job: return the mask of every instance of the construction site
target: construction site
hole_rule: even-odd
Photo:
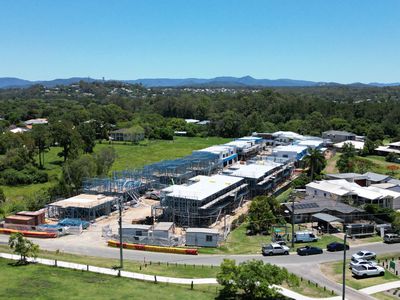
[[[219,241],[225,238],[229,233],[230,224],[245,205],[248,200],[257,195],[270,194],[283,182],[291,178],[294,168],[293,161],[276,157],[272,161],[270,157],[271,151],[266,154],[265,140],[259,137],[244,137],[222,145],[217,145],[193,151],[191,155],[176,159],[163,161],[147,165],[139,169],[130,169],[113,172],[112,176],[104,178],[88,178],[84,180],[82,194],[50,203],[45,210],[47,222],[29,228],[33,230],[55,233],[59,236],[67,234],[80,234],[85,229],[90,232],[90,226],[101,226],[102,237],[109,239],[122,237],[122,241],[160,246],[172,246],[201,243],[197,246],[217,246]],[[122,229],[117,228],[118,210],[123,218]],[[190,234],[186,242],[186,232]]]

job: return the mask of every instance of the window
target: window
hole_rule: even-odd
[[[211,235],[206,235],[206,242],[212,242],[213,240],[213,236]]]
[[[137,236],[142,236],[142,231],[136,231],[135,234]]]

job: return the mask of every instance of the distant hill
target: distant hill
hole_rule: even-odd
[[[302,80],[284,79],[277,79],[273,80],[269,79],[256,79],[250,76],[238,77],[223,76],[209,79],[193,78],[176,79],[166,78],[156,78],[129,80],[120,80],[123,82],[134,84],[141,84],[146,87],[229,87],[306,87],[329,86],[344,85],[333,82],[318,82]],[[90,82],[99,81],[101,80],[85,77],[76,77],[64,79],[57,79],[46,81],[30,81],[17,78],[8,77],[0,78],[0,88],[23,88],[38,84],[48,87],[53,87],[57,85],[68,85],[81,81]],[[371,86],[381,87],[392,86],[400,86],[400,83],[377,83],[375,82],[366,84],[357,82],[345,85],[358,87]]]

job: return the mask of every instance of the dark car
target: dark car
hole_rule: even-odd
[[[332,252],[339,251],[343,251],[344,249],[344,243],[334,242],[331,243],[327,245],[327,250]],[[348,250],[350,249],[349,245],[346,244],[346,250]]]
[[[297,249],[297,254],[301,256],[312,255],[318,254],[322,254],[323,252],[322,248],[310,246],[306,246]]]

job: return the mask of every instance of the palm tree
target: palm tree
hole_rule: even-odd
[[[306,165],[309,169],[309,171],[308,171],[311,181],[313,181],[314,177],[314,175],[319,175],[324,168],[326,164],[326,162],[325,158],[323,154],[320,150],[316,149],[317,148],[313,149],[309,148],[308,153],[308,154],[304,159]]]

